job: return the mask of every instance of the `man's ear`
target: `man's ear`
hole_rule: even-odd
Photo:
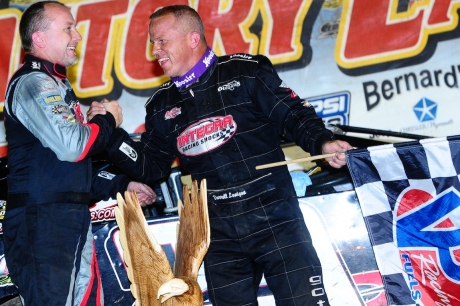
[[[194,31],[189,33],[189,39],[191,48],[194,49],[199,45],[201,38],[199,32]]]
[[[43,32],[34,32],[32,35],[32,41],[34,45],[38,48],[44,48],[46,41],[45,36]]]

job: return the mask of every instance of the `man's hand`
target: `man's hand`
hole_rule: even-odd
[[[108,112],[110,112],[114,117],[116,121],[116,127],[119,127],[122,123],[123,121],[122,108],[121,108],[116,100],[108,101],[105,98],[102,102],[102,104]]]
[[[99,114],[104,115],[108,112],[102,103],[97,101],[93,101],[91,104],[89,109],[86,114],[87,116],[87,122],[88,122],[95,116]]]
[[[136,191],[136,194],[140,203],[141,207],[151,204],[156,200],[157,196],[155,192],[147,185],[138,182],[132,181],[128,184],[128,186],[127,190],[133,192],[131,191]]]
[[[324,154],[333,153],[337,153],[332,157],[326,158],[326,160],[332,167],[336,168],[340,168],[346,164],[346,157],[345,152],[348,150],[353,149],[353,148],[348,142],[339,140],[336,140],[332,141],[328,141],[323,144],[322,149],[322,153]]]
[[[123,120],[122,108],[119,106],[118,101],[115,100],[109,101],[107,99],[103,99],[101,102],[93,101],[88,111],[87,112],[87,120],[88,122],[95,116],[99,114],[104,115],[108,112],[110,112],[114,117],[116,121],[116,127],[118,127],[122,124]]]

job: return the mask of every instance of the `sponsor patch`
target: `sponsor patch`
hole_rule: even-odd
[[[31,64],[31,68],[34,69],[40,70],[41,68],[41,63],[39,62],[32,61]]]
[[[70,123],[75,123],[76,121],[74,116],[72,115],[68,115],[70,116],[63,116],[63,119]]]
[[[52,111],[53,114],[57,114],[68,113],[70,112],[70,108],[66,105],[56,105],[58,106],[53,106]]]
[[[79,122],[81,124],[83,124],[85,119],[83,114],[81,111],[80,103],[77,101],[72,101],[70,105],[71,110],[75,117],[75,120]]]
[[[232,81],[222,86],[218,87],[218,91],[229,90],[233,91],[235,88],[240,86],[240,82],[238,81]]]
[[[251,56],[247,54],[234,54],[229,57],[231,58],[233,58],[238,57],[244,59],[252,59],[252,56]]]
[[[47,104],[59,102],[62,102],[63,100],[62,96],[58,95],[53,95],[45,97],[44,96],[43,101]]]
[[[128,157],[134,161],[137,161],[138,155],[136,151],[130,146],[124,142],[120,145],[119,150],[121,151],[128,156]]]
[[[103,178],[105,179],[112,180],[115,176],[116,175],[105,171],[102,171],[98,173],[98,176]]]
[[[46,79],[48,80],[43,80],[38,82],[37,84],[38,90],[41,92],[39,93],[44,93],[50,91],[55,91],[57,90],[55,82],[51,79]]]
[[[177,138],[177,148],[180,153],[187,156],[194,156],[206,153],[224,144],[233,137],[237,129],[237,125],[230,114],[226,116],[213,117],[199,121],[199,122],[192,125],[185,129]]]
[[[279,87],[282,88],[290,88],[283,82],[282,82]]]
[[[206,57],[205,55],[205,57],[202,62],[203,62],[204,65],[205,63],[206,68],[210,66],[215,55],[213,51],[211,49],[209,53]]]
[[[283,82],[282,82],[279,87],[281,88],[285,88],[286,90],[286,92],[290,93],[290,97],[293,99],[298,97],[298,95],[289,87]]]
[[[174,107],[174,108],[169,111],[166,112],[165,116],[165,120],[172,119],[179,115],[180,113],[181,115],[181,108]]]
[[[182,86],[190,83],[196,79],[195,73],[193,71],[190,75],[186,75],[183,79],[176,81],[174,81],[175,85],[180,88]]]

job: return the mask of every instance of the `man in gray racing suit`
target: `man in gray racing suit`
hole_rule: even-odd
[[[285,160],[280,144],[280,134],[314,155],[324,153],[338,153],[327,160],[333,167],[342,167],[345,163],[345,151],[351,148],[348,143],[334,140],[331,132],[325,128],[321,118],[317,116],[313,107],[301,99],[280,79],[271,63],[265,56],[244,54],[217,57],[206,44],[201,19],[191,7],[179,5],[161,8],[151,16],[149,32],[154,54],[164,71],[172,80],[162,85],[146,104],[146,129],[139,143],[132,142],[125,131],[119,129],[115,130],[108,148],[109,155],[114,163],[130,175],[149,184],[168,172],[174,158],[179,157],[181,167],[190,173],[193,180],[207,179],[208,203],[211,231],[211,244],[205,259],[206,280],[211,301],[216,305],[256,305],[258,287],[263,274],[276,300],[277,305],[329,305],[322,277],[321,266],[304,221],[287,166],[256,171],[257,165]]]
[[[23,305],[68,305],[103,305],[103,294],[92,236],[89,205],[91,200],[100,200],[115,196],[118,191],[136,190],[144,203],[153,202],[155,195],[149,186],[129,180],[125,175],[115,176],[106,172],[92,170],[91,156],[104,150],[112,130],[121,124],[121,109],[116,101],[104,103],[107,113],[96,117],[86,124],[78,101],[66,76],[66,67],[76,62],[75,48],[81,37],[75,27],[75,22],[68,8],[55,1],[33,3],[23,14],[20,25],[21,38],[26,55],[22,65],[10,80],[5,99],[5,124],[8,147],[8,194],[5,217],[3,221],[3,239],[5,247],[5,257],[10,277],[18,289]]]

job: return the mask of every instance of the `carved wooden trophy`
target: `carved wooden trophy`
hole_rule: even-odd
[[[197,181],[192,181],[191,193],[190,197],[187,185],[183,186],[184,199],[178,203],[179,221],[177,232],[176,257],[173,272],[166,256],[161,246],[156,240],[149,228],[135,192],[125,192],[125,199],[119,194],[117,195],[118,205],[115,209],[116,220],[120,230],[120,240],[123,250],[123,256],[128,269],[128,277],[131,283],[131,291],[136,301],[136,306],[171,305],[196,306],[203,305],[203,298],[202,291],[197,281],[199,268],[208,249],[210,241],[210,233],[208,212],[207,207],[206,180],[202,180],[199,191]]]

